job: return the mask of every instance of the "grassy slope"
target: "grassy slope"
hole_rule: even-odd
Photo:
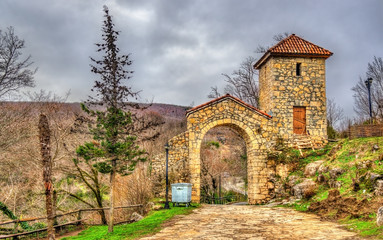
[[[143,219],[137,222],[129,224],[118,225],[114,227],[114,233],[108,233],[108,226],[94,226],[87,229],[81,232],[78,236],[63,238],[63,240],[81,240],[90,239],[95,240],[108,239],[112,240],[123,239],[134,239],[159,232],[161,229],[161,224],[168,220],[177,215],[182,215],[191,213],[196,207],[183,208],[185,207],[173,207],[169,210],[162,209],[157,211],[153,211],[147,216]]]
[[[309,163],[319,160],[326,160],[325,164],[331,168],[339,167],[347,171],[336,179],[342,183],[340,190],[341,195],[345,197],[354,197],[358,199],[366,199],[369,201],[381,201],[383,205],[383,197],[378,197],[374,196],[368,182],[361,182],[361,189],[355,193],[352,189],[352,178],[362,175],[367,171],[380,174],[383,174],[383,137],[377,138],[363,138],[351,140],[343,140],[337,143],[330,144],[327,148],[314,152],[310,151],[305,158],[299,160],[299,168],[290,175],[303,176],[304,167]],[[162,210],[153,212],[144,219],[136,223],[123,225],[115,226],[115,231],[111,234],[107,234],[107,226],[101,226],[91,227],[81,233],[77,236],[64,239],[133,239],[154,233],[160,231],[162,223],[176,215],[190,213],[193,208],[173,208],[170,210]],[[338,221],[345,225],[348,229],[359,232],[363,236],[370,236],[379,239],[383,239],[383,226],[379,227],[376,224],[376,210],[372,210],[371,213],[360,218],[355,218],[347,217]],[[325,200],[328,195],[329,188],[323,185],[319,185],[318,190],[314,196],[308,200],[302,200],[292,205],[292,206],[301,211],[307,211],[311,203]],[[370,167],[361,169],[356,166],[368,160],[372,162]],[[378,151],[373,151],[373,145],[377,145],[380,147]],[[333,213],[329,213],[326,217],[331,219]],[[313,176],[313,181],[317,178]]]
[[[339,190],[342,197],[353,197],[359,200],[365,199],[370,202],[379,202],[383,207],[383,197],[374,196],[372,190],[371,183],[367,180],[360,182],[360,191],[353,191],[352,179],[363,175],[368,172],[372,173],[383,174],[383,137],[373,137],[369,138],[364,138],[349,140],[343,140],[337,143],[330,144],[325,150],[322,150],[323,155],[312,152],[307,152],[307,157],[301,160],[301,168],[292,173],[292,175],[302,175],[305,165],[311,162],[319,160],[326,160],[325,164],[331,169],[337,167],[347,171],[337,178],[342,184]],[[359,232],[363,236],[370,236],[379,239],[383,239],[383,226],[379,227],[376,224],[376,209],[371,209],[371,213],[362,215],[358,218],[353,218],[350,216],[337,220],[351,230]],[[317,192],[310,200],[301,200],[291,206],[300,211],[307,211],[312,202],[319,202],[327,199],[328,195],[329,187],[324,185],[319,185]],[[334,213],[329,212],[327,216],[321,216],[330,219],[334,217]],[[370,160],[370,166],[365,168],[360,166]],[[374,144],[379,146],[379,150],[373,150]],[[313,179],[315,181],[316,175]]]

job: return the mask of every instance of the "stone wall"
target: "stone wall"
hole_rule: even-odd
[[[188,163],[189,155],[189,150],[188,146],[189,140],[189,134],[187,131],[176,136],[169,140],[168,172],[169,180],[170,184],[174,183],[185,182],[190,182],[189,161]],[[164,195],[164,191],[166,184],[165,178],[166,168],[166,157],[165,153],[163,153],[154,157],[151,162],[151,173],[153,181],[154,187],[154,194],[160,196]]]
[[[176,136],[169,140],[169,147],[168,168],[169,172],[173,172],[173,171],[177,172],[182,171],[187,168],[188,164],[188,157],[189,153],[188,142],[189,134],[187,131]],[[157,175],[164,174],[166,169],[165,170],[166,164],[166,158],[165,153],[155,156],[152,160],[152,174]],[[190,179],[185,179],[186,181]]]
[[[259,71],[259,108],[267,113],[269,113],[274,114],[271,111],[275,108],[273,100],[274,99],[273,92],[273,86],[274,84],[272,70],[273,65],[273,61],[267,61]]]
[[[272,57],[261,67],[259,76],[260,90],[260,108],[267,112],[272,110],[273,121],[275,126],[278,131],[278,135],[288,143],[292,144],[293,128],[293,106],[299,106],[306,107],[306,128],[309,133],[316,144],[323,145],[327,143],[326,101],[325,82],[325,58],[301,58],[279,57]],[[301,63],[301,76],[296,76],[296,63]]]
[[[171,162],[173,166],[179,166],[183,165],[185,161],[187,161],[189,153],[188,145],[189,139],[189,132],[184,132],[169,140],[169,162]]]
[[[273,138],[275,136],[271,118],[239,100],[230,96],[226,96],[192,110],[188,112],[187,121],[187,126],[189,134],[189,158],[192,189],[192,200],[199,203],[200,197],[200,150],[202,141],[206,133],[211,129],[217,126],[226,126],[235,130],[239,133],[246,143],[247,148],[248,195],[249,203],[254,204],[268,201],[271,197],[270,192],[273,188],[272,182],[269,179],[269,175],[275,172],[267,163],[267,149],[272,148],[274,143]]]

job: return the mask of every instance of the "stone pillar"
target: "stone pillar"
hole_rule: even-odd
[[[192,185],[192,202],[197,203],[201,202],[200,201],[200,164],[201,166],[200,159],[200,150],[201,140],[197,140],[196,138],[197,138],[196,134],[192,133],[190,133],[189,138],[189,161],[190,177]]]

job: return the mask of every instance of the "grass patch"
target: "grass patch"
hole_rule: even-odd
[[[190,207],[186,208],[182,207],[173,207],[168,210],[163,209],[156,211],[151,212],[150,214],[140,221],[134,223],[128,224],[118,225],[114,227],[114,233],[108,233],[108,226],[93,226],[83,231],[77,236],[63,238],[63,240],[84,240],[88,239],[97,240],[104,240],[111,239],[109,240],[128,239],[134,239],[158,232],[161,230],[161,224],[168,220],[177,215],[183,215],[191,213],[196,207]],[[197,204],[193,204],[194,206]]]
[[[322,201],[328,198],[328,190],[323,190],[324,187],[321,185],[318,190],[317,194],[313,197],[313,201],[314,200],[318,202]]]
[[[348,170],[339,177],[336,179],[342,183],[342,185],[339,190],[341,194],[344,194],[351,191],[352,179],[352,175],[351,177],[352,171],[351,173],[349,168]]]
[[[352,231],[354,231],[358,232],[361,236],[366,237],[374,237],[374,239],[383,239],[383,226],[378,227],[375,221],[374,216],[369,216],[373,219],[368,220],[354,219],[347,218],[342,220],[340,220],[340,223],[345,225],[345,227]]]
[[[346,140],[343,144],[341,149],[337,152],[337,156],[338,162],[346,163],[355,161],[355,160],[359,161],[370,160],[376,160],[382,155],[383,151],[381,144],[383,137],[370,137],[368,138],[359,138],[351,140]],[[375,145],[380,145],[380,149],[376,151],[373,151],[372,146]],[[358,156],[357,158],[356,160],[356,156]]]
[[[308,209],[310,205],[311,202],[309,201],[304,201],[302,200],[298,203],[294,203],[293,206],[295,210],[299,211],[304,212],[308,211]]]
[[[308,211],[308,209],[310,205],[311,202],[306,200],[301,200],[299,201],[294,203],[288,204],[277,205],[274,207],[276,207],[293,208],[298,211],[304,212]]]

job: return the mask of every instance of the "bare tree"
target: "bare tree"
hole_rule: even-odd
[[[62,192],[63,192],[92,208],[100,208],[99,212],[101,219],[102,224],[107,224],[105,212],[103,209],[104,207],[104,196],[106,192],[107,187],[103,183],[101,177],[102,177],[99,173],[97,169],[93,166],[91,162],[87,161],[81,162],[77,159],[73,159],[73,162],[76,168],[76,171],[71,170],[71,173],[66,173],[69,175],[74,176],[82,181],[90,191],[90,194],[82,194],[85,192],[80,189],[77,191],[70,191],[63,189]],[[89,200],[89,195],[93,196]]]
[[[282,32],[284,33],[279,33],[274,35],[273,37],[274,43],[275,44],[281,41],[285,38],[289,36],[291,34],[288,32]],[[257,53],[266,53],[271,46],[258,45],[257,49],[254,51]]]
[[[21,88],[26,87],[35,87],[33,76],[38,69],[31,69],[29,68],[33,63],[30,55],[24,59],[21,59],[21,51],[24,47],[24,40],[19,39],[17,35],[15,35],[13,27],[8,27],[6,32],[0,32],[0,98],[4,97],[7,94],[17,91]]]
[[[333,128],[335,128],[335,125],[344,118],[344,112],[342,108],[336,104],[335,100],[333,99],[327,99],[327,117],[328,125]]]
[[[368,90],[365,81],[368,78],[372,78],[373,80],[371,88],[371,92],[372,114],[373,118],[376,118],[381,121],[383,118],[383,58],[374,56],[374,58],[372,62],[368,64],[366,75],[366,79],[359,78],[359,80],[356,85],[352,88],[354,100],[354,110],[360,117],[365,118],[369,118],[369,107]]]
[[[220,97],[222,95],[219,91],[217,86],[213,86],[215,87],[211,87],[211,91],[208,95],[208,98],[214,99]]]
[[[42,196],[40,185],[34,184],[42,177],[39,173],[42,168],[38,146],[37,132],[37,127],[35,123],[38,121],[39,113],[42,112],[50,119],[52,161],[67,158],[60,151],[61,145],[68,135],[63,132],[68,130],[68,123],[70,109],[65,110],[62,104],[55,102],[42,91],[42,92],[29,95],[31,102],[0,102],[0,163],[0,175],[2,176],[0,180],[0,201],[7,205],[12,211],[15,217],[21,214],[24,216],[31,214],[32,216],[40,215],[42,210],[45,210],[45,206]],[[27,226],[23,223],[23,229]],[[58,162],[54,162],[56,167]],[[52,187],[51,191],[55,191]],[[55,209],[53,205],[53,213]],[[28,164],[25,164],[27,160]]]
[[[216,142],[213,141],[203,145],[202,147],[201,162],[201,189],[204,195],[210,197],[214,196],[217,192],[219,181],[219,177],[221,174],[229,169],[229,165],[222,160],[222,155],[218,149],[220,145]]]
[[[241,177],[246,183],[247,175],[246,144],[240,134],[235,130],[228,127],[216,127],[208,132],[204,138],[201,148],[201,191],[204,196],[210,197],[217,194],[220,176],[224,178],[222,184],[224,190],[233,190],[237,192],[238,189],[234,190],[230,184],[225,180],[235,177]]]
[[[226,79],[227,84],[225,88],[225,92],[230,94],[238,98],[255,107],[258,107],[259,101],[259,91],[257,79],[258,74],[254,68],[252,67],[255,62],[255,58],[249,56],[241,63],[239,69],[234,71],[231,75],[223,74]]]
[[[222,74],[225,78],[226,83],[227,83],[224,89],[224,92],[232,95],[255,107],[259,107],[259,96],[258,77],[258,73],[253,66],[257,59],[251,56],[249,56],[241,63],[239,69],[234,71],[231,75],[227,74]],[[280,33],[273,36],[273,40],[277,43],[290,35],[287,31],[283,33]],[[208,96],[210,98],[216,98],[222,95],[221,94],[216,86],[215,87],[211,87],[211,91]],[[265,53],[271,47],[267,46],[263,46],[259,45],[255,51],[257,53]]]
[[[255,58],[249,56],[241,63],[239,69],[234,71],[231,75],[227,74],[221,74],[225,77],[226,85],[224,90],[226,94],[227,93],[232,95],[240,99],[253,106],[257,107],[259,100],[259,92],[257,78],[257,73],[253,66],[255,62]],[[221,96],[216,86],[215,87],[211,87],[211,91],[208,96],[210,98],[216,98]]]

